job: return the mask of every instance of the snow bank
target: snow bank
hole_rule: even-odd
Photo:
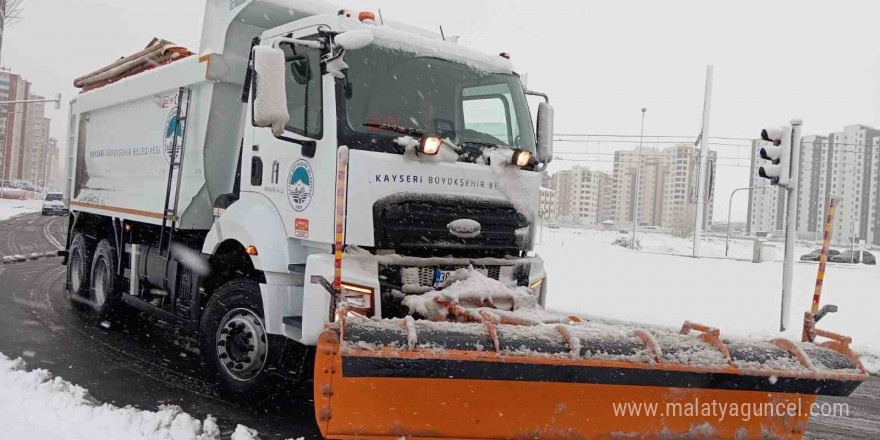
[[[42,200],[24,200],[4,199],[0,199],[0,221],[24,214],[40,212],[42,207]]]
[[[12,360],[0,353],[0,415],[0,425],[4,438],[20,440],[37,439],[94,440],[216,440],[222,437],[215,418],[209,414],[203,422],[191,416],[175,405],[162,406],[156,412],[137,409],[130,406],[121,408],[108,404],[102,404],[90,396],[87,389],[70,383],[42,369],[26,371],[24,361],[20,358]],[[239,424],[231,440],[258,440],[257,432]]]
[[[797,341],[801,338],[801,316],[810,306],[817,273],[816,264],[795,264],[790,328],[784,333],[778,333],[779,324],[782,266],[781,261],[760,263],[712,258],[693,258],[658,253],[664,251],[690,256],[692,240],[661,234],[640,232],[638,238],[644,250],[639,252],[611,245],[619,233],[611,231],[564,229],[550,229],[545,227],[536,248],[548,271],[547,307],[584,318],[597,317],[604,321],[624,320],[630,322],[639,322],[676,329],[686,320],[719,328],[723,339],[739,336],[766,340],[782,337]],[[823,304],[836,304],[840,311],[824,318],[818,327],[853,337],[853,348],[861,354],[875,353],[868,361],[875,373],[880,373],[880,336],[876,324],[876,311],[880,309],[880,296],[876,293],[880,280],[880,266],[837,266],[828,266],[821,300]],[[724,256],[724,238],[707,237],[703,243],[703,253],[710,256]],[[750,258],[752,241],[732,238],[730,252],[733,257]]]
[[[861,361],[863,365],[869,373],[876,376],[880,376],[880,354],[863,350],[858,353]]]
[[[26,196],[26,191],[22,189],[4,187],[0,193],[2,193],[2,199],[24,199]]]

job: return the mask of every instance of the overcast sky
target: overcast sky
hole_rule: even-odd
[[[628,1],[566,1],[446,0],[442,2],[387,0],[348,0],[343,6],[350,9],[382,10],[383,17],[435,30],[441,24],[448,35],[461,35],[461,43],[489,53],[510,52],[517,70],[528,75],[528,88],[548,92],[556,110],[556,133],[622,134],[638,135],[642,107],[647,107],[645,135],[697,135],[700,130],[706,63],[716,66],[710,135],[750,139],[765,125],[785,123],[794,116],[805,120],[804,133],[826,134],[853,123],[880,125],[880,2],[874,1]],[[34,83],[34,90],[49,97],[60,90],[66,101],[76,94],[72,79],[142,49],[152,37],[161,37],[197,51],[205,0],[81,0],[73,1],[25,0],[23,19],[5,33],[1,62]],[[715,219],[726,219],[729,191],[748,184],[748,167],[720,166],[716,190]],[[620,143],[578,144],[557,142],[556,152],[571,151],[609,153],[628,146]],[[47,110],[53,119],[51,133],[65,146],[66,102],[61,111]],[[722,145],[714,146],[722,157],[748,157],[749,149]],[[745,219],[746,197],[741,193],[734,205],[734,219]],[[611,170],[611,162],[578,162],[595,169]],[[570,168],[575,162],[555,161],[551,169]],[[611,156],[567,156],[573,158],[611,160]],[[721,164],[736,164],[735,160],[722,160]]]

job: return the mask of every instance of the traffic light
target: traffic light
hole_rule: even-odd
[[[790,167],[792,140],[792,126],[785,126],[766,128],[762,130],[761,135],[762,140],[772,143],[772,146],[767,146],[760,148],[759,155],[762,159],[770,161],[772,163],[759,167],[758,172],[760,177],[771,180],[771,184],[787,187],[790,181]]]
[[[57,93],[56,95],[55,104],[55,108],[56,110],[60,110],[61,100],[61,93]]]

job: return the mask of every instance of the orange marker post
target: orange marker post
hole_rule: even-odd
[[[819,305],[822,288],[824,280],[831,237],[836,199],[832,198],[829,205],[827,217],[824,230],[823,246],[821,251],[818,271],[811,310],[811,314],[815,315],[819,310]]]

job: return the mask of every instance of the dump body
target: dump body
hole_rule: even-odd
[[[234,105],[219,105],[227,85],[206,80],[208,63],[193,56],[105,87],[81,94],[72,105],[71,126],[75,128],[75,164],[70,201],[71,209],[130,219],[152,224],[161,224],[169,178],[171,155],[175,140],[179,156],[182,144],[186,152],[183,159],[177,221],[181,229],[209,229],[212,221],[212,205],[215,197],[232,187],[239,145],[240,123],[221,124],[217,119],[241,121],[241,107]],[[178,108],[183,105],[182,114],[187,115],[185,121],[178,121]],[[217,100],[216,111],[212,115],[212,104]]]

